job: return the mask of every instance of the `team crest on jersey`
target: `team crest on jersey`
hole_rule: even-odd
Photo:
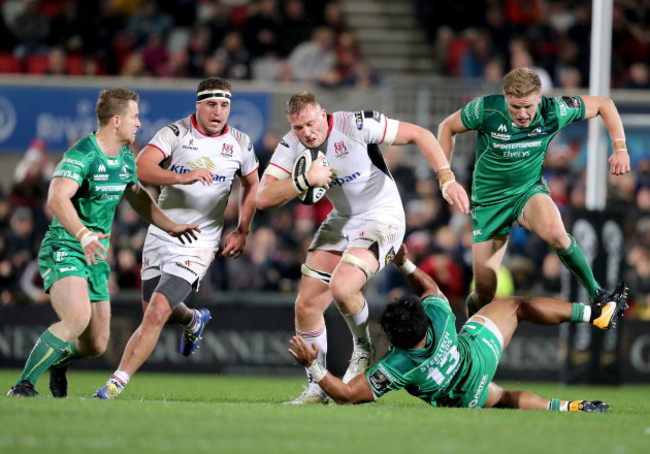
[[[339,141],[341,142],[336,142],[334,145],[335,154],[337,158],[346,158],[349,153],[346,146],[345,145],[344,141]]]
[[[221,155],[224,157],[231,158],[233,155],[233,151],[234,149],[232,144],[224,143],[222,148]]]
[[[356,128],[360,131],[363,127],[363,113],[361,112],[356,112],[354,115]]]
[[[532,132],[528,134],[528,137],[535,137],[541,135],[546,135],[547,133],[547,128],[537,127]]]
[[[394,258],[396,254],[394,249],[395,248],[391,247],[387,254],[385,258],[385,264],[386,266],[390,264]]]
[[[199,148],[194,145],[194,139],[192,138],[190,138],[188,142],[182,145],[183,150],[184,149],[187,149],[195,151],[199,150],[197,149]]]
[[[131,175],[130,172],[129,166],[126,164],[125,163],[122,167],[122,168],[119,175],[120,179],[124,180],[129,179]]]

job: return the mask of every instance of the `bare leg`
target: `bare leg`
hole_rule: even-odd
[[[158,292],[154,292],[152,296],[151,301],[146,310],[141,323],[132,336],[127,344],[118,369],[131,375],[136,372],[151,354],[157,343],[162,329],[171,312],[171,310],[166,298]]]

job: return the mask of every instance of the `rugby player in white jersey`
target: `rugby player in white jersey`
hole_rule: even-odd
[[[345,382],[366,371],[373,360],[373,351],[368,328],[368,308],[362,290],[368,279],[391,262],[401,243],[405,232],[405,217],[400,196],[381,154],[379,144],[396,145],[415,143],[437,173],[446,200],[451,204],[456,204],[464,214],[470,209],[466,192],[455,180],[442,150],[431,132],[416,125],[389,119],[381,113],[370,111],[326,113],[312,93],[299,93],[288,99],[286,112],[292,129],[279,143],[261,180],[257,198],[258,209],[273,208],[284,204],[306,190],[300,185],[329,188],[326,194],[334,209],[323,222],[311,243],[306,261],[303,265],[300,289],[295,305],[296,333],[309,343],[314,342],[319,350],[319,361],[324,365],[327,348],[327,334],[323,315],[333,298],[352,333],[354,346],[350,364],[343,378]],[[322,150],[329,165],[321,166],[322,157],[316,159],[306,173],[306,180],[295,182],[291,176],[294,160],[305,148]],[[296,404],[327,403],[328,399],[307,370],[309,385],[299,397],[287,403]]]
[[[221,255],[236,258],[242,254],[255,212],[255,198],[259,183],[257,170],[259,166],[250,137],[226,124],[230,111],[232,91],[229,82],[220,78],[210,78],[198,83],[196,112],[161,129],[139,154],[136,161],[138,179],[144,183],[162,186],[158,204],[165,214],[173,220],[190,220],[199,226],[202,235],[190,245],[179,245],[171,241],[156,227],[149,229],[143,250],[142,290],[144,313],[143,320],[128,342],[118,368],[105,385],[93,397],[115,399],[132,376],[154,350],[164,323],[183,324],[185,332],[181,340],[181,353],[187,357],[197,349],[204,328],[211,316],[207,309],[191,310],[182,302],[199,285],[220,247],[224,220],[224,212],[235,177],[239,178],[242,187],[239,196],[239,220],[237,228],[226,236]]]

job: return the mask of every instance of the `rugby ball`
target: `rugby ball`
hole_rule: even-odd
[[[318,150],[307,149],[299,154],[294,162],[292,172],[292,177],[296,182],[296,178],[305,175],[310,168],[313,162],[320,156],[324,158],[321,162],[321,166],[327,166],[328,163],[322,152]],[[300,202],[307,205],[313,204],[319,201],[325,194],[327,190],[325,187],[320,187],[312,186],[302,192],[297,196]]]

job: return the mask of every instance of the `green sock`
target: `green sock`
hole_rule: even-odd
[[[572,303],[572,311],[570,321],[572,323],[583,323],[584,321],[584,313],[585,305],[580,303]]]
[[[560,405],[561,403],[560,399],[553,398],[550,402],[549,407],[548,409],[551,411],[560,411]]]
[[[65,356],[55,364],[59,366],[64,366],[68,364],[72,361],[85,357],[82,353],[80,353],[76,346],[75,341],[67,343],[67,352]]]
[[[557,250],[555,251],[563,264],[565,265],[578,280],[583,287],[585,289],[590,300],[594,300],[597,296],[596,291],[601,287],[595,280],[593,273],[586,260],[579,246],[571,235],[568,235],[571,241],[570,247],[562,251]]]
[[[35,384],[42,374],[52,365],[59,361],[66,356],[69,343],[54,335],[48,328],[39,338],[30,354],[23,371],[16,384],[18,384],[25,380],[29,381],[30,383]]]

